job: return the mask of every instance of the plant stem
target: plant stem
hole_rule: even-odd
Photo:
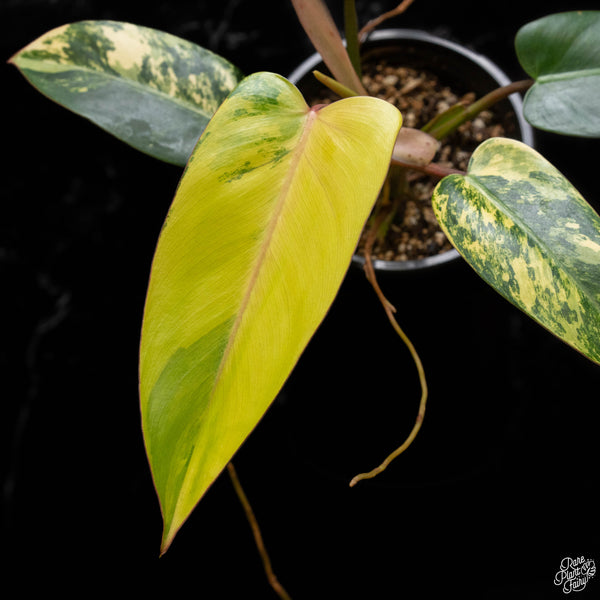
[[[271,586],[277,594],[283,600],[291,600],[291,598],[278,581],[273,571],[270,559],[265,547],[260,529],[250,504],[240,482],[233,464],[230,461],[227,465],[228,472],[234,488],[245,512],[248,521],[251,527],[255,542],[262,561],[267,578]]]
[[[344,25],[347,51],[351,62],[359,78],[362,77],[362,72],[360,58],[360,53],[358,31],[357,15],[356,11],[355,0],[344,0]]]
[[[534,81],[533,79],[527,79],[514,82],[498,88],[487,94],[466,108],[470,116],[474,116],[480,112],[490,107],[514,93],[520,93],[526,91],[533,85]]]
[[[349,88],[341,84],[336,80],[328,76],[317,70],[314,70],[312,73],[318,81],[327,87],[335,93],[342,98],[346,98],[350,97],[359,96],[360,94]]]
[[[391,164],[379,198],[376,203],[372,220],[376,225],[373,240],[383,241],[386,237],[389,229],[395,218],[399,208],[401,197],[409,195],[409,188],[406,169],[395,164]],[[390,194],[393,188],[394,194]],[[370,244],[372,246],[374,242]]]
[[[409,163],[404,163],[396,159],[391,159],[391,164],[408,169],[410,169],[424,173],[441,179],[446,176],[452,174],[460,174],[464,175],[467,174],[463,171],[449,167],[442,166],[436,163],[430,163],[427,165],[416,165]]]
[[[382,304],[391,324],[410,352],[418,372],[421,388],[421,397],[418,412],[415,423],[410,433],[402,445],[389,455],[385,459],[379,466],[368,472],[357,475],[350,481],[350,487],[355,486],[360,480],[372,478],[384,471],[391,462],[408,448],[414,440],[420,429],[425,415],[426,406],[428,395],[428,389],[424,369],[419,356],[414,346],[396,321],[394,314],[396,310],[383,293],[377,281],[371,258],[371,252],[375,237],[373,232],[378,229],[374,227],[368,237],[365,247],[365,271],[367,278],[373,287]]]
[[[468,106],[464,107],[464,110],[457,112],[449,119],[442,119],[438,125],[434,125],[430,127],[427,125],[422,129],[435,138],[439,140],[445,137],[456,129],[463,123],[472,119],[482,111],[487,109],[514,93],[523,92],[530,88],[534,81],[532,80],[521,80],[496,89],[482,97]],[[453,106],[450,110],[454,110]]]

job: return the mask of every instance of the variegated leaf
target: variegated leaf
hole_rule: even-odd
[[[524,101],[524,115],[531,124],[541,129],[558,133],[588,137],[600,137],[600,110],[598,99],[600,92],[600,11],[572,11],[547,16],[526,25],[519,30],[515,40],[517,55],[525,71],[536,81],[528,91]]]
[[[480,145],[472,156],[467,175],[451,175],[440,181],[434,193],[433,200],[436,216],[452,243],[480,276],[500,293],[542,325],[595,362],[600,362],[600,217],[569,182],[545,159],[530,147],[514,140],[493,138]]]
[[[308,108],[298,90],[283,77],[261,72],[243,80],[215,114],[193,152],[162,230],[153,263],[144,316],[140,357],[140,390],[144,437],[164,520],[163,552],[168,547],[180,526],[268,408],[331,304],[348,267],[362,229],[387,172],[401,114],[387,102],[367,97],[347,98],[316,111]]]
[[[215,111],[241,78],[239,70],[220,57],[190,42],[163,32],[122,22],[108,21],[82,21],[53,29],[24,48],[11,59],[33,86],[58,103],[83,116],[132,146],[161,160],[184,166],[198,138]]]

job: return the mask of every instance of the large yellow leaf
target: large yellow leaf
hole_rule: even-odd
[[[261,72],[245,79],[217,111],[192,154],[162,231],[154,258],[145,309],[140,356],[140,394],[145,443],[164,520],[163,551],[168,547],[180,526],[265,412],[287,378],[336,295],[363,227],[386,173],[401,119],[398,111],[387,103],[370,97],[347,98],[319,110],[309,109],[296,88],[282,77]]]

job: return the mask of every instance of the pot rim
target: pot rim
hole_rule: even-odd
[[[418,29],[391,28],[373,31],[368,37],[365,43],[392,40],[399,41],[412,40],[446,48],[464,57],[477,65],[497,82],[499,86],[508,85],[512,80],[493,62],[489,58],[458,43]],[[373,266],[376,270],[387,271],[414,271],[442,265],[462,257],[456,249],[452,248],[444,253],[420,259],[401,261],[387,261],[373,258]],[[506,99],[512,104],[521,134],[520,140],[529,146],[534,147],[534,135],[532,126],[525,120],[522,109],[523,103],[520,94],[512,94]],[[303,61],[287,78],[295,84],[318,65],[323,62],[320,54],[316,52]],[[358,266],[364,266],[365,258],[354,253],[352,263]]]

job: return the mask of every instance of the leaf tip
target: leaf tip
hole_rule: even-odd
[[[161,541],[160,552],[159,557],[162,557],[167,551],[170,547],[178,530],[179,529],[172,526],[167,527],[166,523],[163,532],[163,536]]]

